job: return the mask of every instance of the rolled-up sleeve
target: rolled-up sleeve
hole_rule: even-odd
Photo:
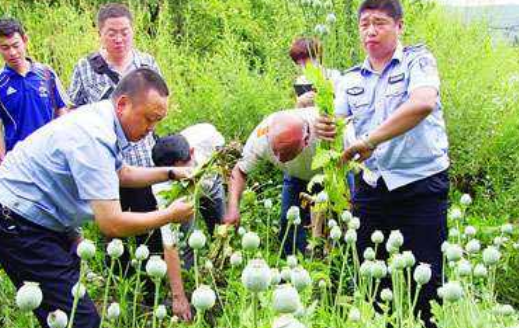
[[[261,127],[257,127],[249,137],[243,149],[242,154],[242,158],[238,161],[237,165],[243,173],[248,174],[256,166],[258,162],[263,156],[266,150],[265,143],[261,142],[260,138],[265,138],[265,136],[257,136],[262,133],[261,131]]]
[[[440,89],[440,80],[436,60],[432,54],[428,51],[424,51],[415,56],[409,65],[409,92],[421,87],[430,87],[434,88],[439,91]]]
[[[334,104],[335,111],[335,115],[340,116],[346,117],[351,115],[351,112],[348,103],[347,99],[346,86],[345,77],[342,77],[336,86]]]

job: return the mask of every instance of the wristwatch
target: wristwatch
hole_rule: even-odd
[[[169,169],[168,172],[168,178],[171,180],[175,180],[176,178],[176,177],[175,173],[173,169]]]
[[[366,134],[365,136],[360,139],[365,143],[369,150],[375,150],[377,146],[377,145],[373,143],[373,142],[369,140],[369,135]]]

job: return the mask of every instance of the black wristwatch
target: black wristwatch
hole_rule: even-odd
[[[168,178],[171,180],[175,180],[176,178],[176,177],[175,173],[173,169],[169,169],[168,172]]]

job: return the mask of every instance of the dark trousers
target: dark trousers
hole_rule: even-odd
[[[25,281],[38,282],[43,294],[43,300],[41,305],[34,313],[42,327],[48,327],[46,321],[48,314],[58,309],[65,311],[70,318],[73,301],[71,290],[79,278],[80,260],[75,252],[74,242],[65,234],[52,231],[39,226],[31,222],[0,205],[1,212],[0,217],[0,263],[16,288],[19,289]],[[101,321],[94,304],[86,294],[79,302],[74,319],[74,328],[97,328]]]
[[[426,263],[431,265],[432,273],[432,280],[422,288],[416,309],[422,312],[422,318],[428,327],[435,327],[429,321],[431,315],[429,301],[437,298],[436,289],[441,285],[442,263],[441,245],[447,239],[447,218],[449,183],[447,170],[428,178],[415,182],[392,191],[388,191],[387,187],[382,179],[379,180],[376,188],[372,188],[361,179],[357,181],[354,199],[354,215],[360,218],[361,224],[358,234],[358,240],[357,245],[360,256],[368,246],[373,246],[370,239],[372,233],[376,230],[381,230],[384,234],[386,240],[392,230],[400,230],[404,237],[404,243],[400,251],[411,250],[415,256],[417,263]],[[376,258],[386,260],[388,255],[384,247],[380,247]],[[382,283],[388,286],[389,280]]]
[[[156,199],[153,195],[151,187],[147,187],[143,188],[120,188],[120,197],[121,207],[123,211],[140,212],[146,212],[155,211],[157,207]],[[143,244],[147,245],[151,254],[159,255],[163,256],[163,247],[160,229],[156,229],[146,234],[135,236],[136,246]],[[130,238],[122,238],[123,242],[126,246],[126,250],[120,258],[121,269],[123,276],[128,276],[133,274],[134,270],[130,263],[133,255],[128,252],[127,246],[130,242]],[[153,305],[154,299],[154,282],[145,275],[144,282],[144,300],[147,305]]]

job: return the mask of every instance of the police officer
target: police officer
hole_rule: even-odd
[[[60,309],[70,314],[73,303],[71,290],[79,278],[79,259],[74,251],[70,233],[87,221],[95,221],[102,233],[112,238],[140,234],[172,222],[184,222],[193,215],[193,204],[178,199],[164,209],[141,213],[123,211],[119,202],[119,186],[145,186],[175,178],[189,177],[191,169],[178,167],[146,168],[127,165],[123,161],[122,152],[133,142],[143,138],[167,113],[169,91],[163,79],[155,71],[145,68],[140,68],[129,73],[116,88],[110,100],[89,105],[41,128],[7,154],[4,162],[0,167],[0,263],[17,289],[26,281],[38,282],[44,294],[42,305],[34,311],[41,325],[45,328],[47,315],[56,309]],[[84,328],[98,328],[100,320],[95,304],[87,295],[79,301],[73,327]]]
[[[362,45],[367,53],[367,58],[361,65],[353,67],[345,74],[336,94],[336,114],[352,117],[358,140],[345,150],[343,159],[363,161],[368,169],[362,173],[356,186],[354,198],[354,214],[361,219],[358,241],[359,255],[370,245],[370,235],[376,230],[381,230],[387,236],[391,230],[400,230],[404,236],[403,249],[412,250],[418,262],[431,264],[434,279],[422,289],[418,306],[427,327],[434,327],[429,321],[430,315],[429,300],[435,297],[442,270],[441,244],[446,240],[446,220],[449,184],[447,171],[449,167],[448,143],[440,98],[440,82],[435,59],[426,47],[421,45],[405,47],[398,40],[403,30],[403,13],[401,3],[397,0],[364,0],[360,6],[358,13],[358,24]],[[334,128],[331,119],[321,117],[316,123],[316,130],[325,139],[334,135]]]
[[[28,37],[19,21],[12,18],[2,18],[0,22],[0,54],[6,64],[0,74],[0,125],[4,131],[0,135],[0,163],[8,151],[12,150],[16,143],[23,140],[33,132],[56,117],[61,115],[67,111],[66,106],[68,98],[61,86],[59,79],[51,68],[28,58],[27,51]]]

